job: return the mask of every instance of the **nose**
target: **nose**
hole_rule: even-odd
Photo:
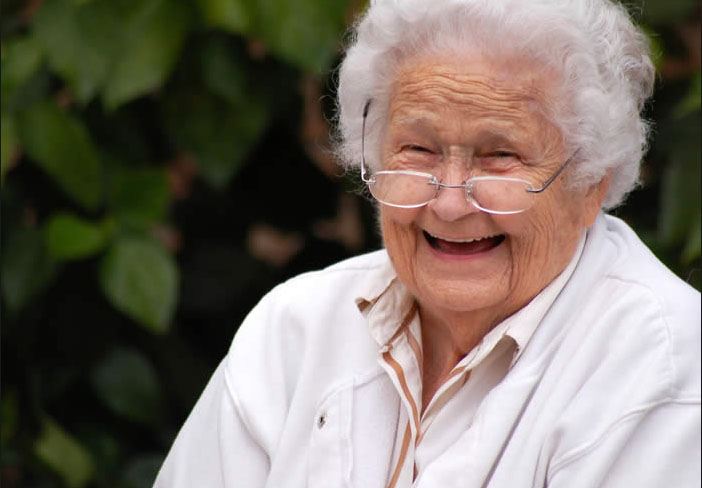
[[[479,211],[466,196],[466,189],[463,187],[441,187],[436,197],[428,204],[428,208],[440,219],[449,222],[458,220],[468,215]]]

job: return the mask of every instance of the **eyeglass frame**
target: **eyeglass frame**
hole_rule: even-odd
[[[442,183],[433,174],[414,171],[400,170],[390,170],[378,172],[385,174],[401,174],[421,176],[427,176],[431,178],[430,184],[436,187],[436,191],[433,197],[426,202],[418,205],[406,206],[397,205],[380,202],[380,203],[397,208],[418,208],[428,204],[437,197],[441,188],[457,189],[462,187],[466,192],[466,197],[467,201],[480,210],[492,214],[512,214],[521,213],[529,209],[505,212],[488,210],[476,205],[477,201],[472,201],[467,198],[471,193],[470,182],[489,179],[494,180],[517,181],[526,183],[531,186],[525,189],[526,193],[539,194],[546,190],[555,179],[559,176],[575,157],[579,150],[578,148],[542,185],[541,188],[534,189],[531,182],[516,178],[496,176],[480,176],[467,179],[461,185],[450,185]],[[369,186],[373,181],[373,174],[369,175],[366,168],[365,155],[365,131],[367,116],[373,99],[368,99],[363,110],[362,134],[361,145],[362,152],[361,169],[361,180]]]

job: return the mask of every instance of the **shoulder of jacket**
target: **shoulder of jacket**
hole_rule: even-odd
[[[381,278],[380,272],[389,264],[389,258],[387,252],[383,249],[344,260],[319,270],[309,271],[295,276],[277,285],[266,295],[262,301],[269,301],[284,302],[292,300],[298,303],[305,303],[310,300],[321,307],[323,300],[337,298],[341,295],[348,298],[352,304],[357,294],[362,294],[365,290],[366,285]]]
[[[357,307],[355,300],[373,283],[383,279],[389,260],[386,251],[382,250],[347,259],[321,270],[303,273],[279,284],[266,294],[250,312],[236,333],[234,343],[241,347],[254,341],[264,341],[270,346],[286,348],[293,343],[302,348],[317,347],[326,351],[325,341],[329,347],[347,340],[359,340],[368,336],[363,317]]]
[[[589,284],[579,289],[575,297],[571,292],[569,303],[577,302],[577,310],[587,310],[589,336],[594,339],[595,350],[605,348],[608,358],[614,361],[618,357],[623,367],[626,363],[630,366],[615,375],[623,380],[638,363],[654,362],[649,372],[660,378],[660,385],[672,397],[700,397],[701,325],[700,293],[671,272],[646,246],[628,225],[616,217],[604,216],[596,225],[589,256],[579,264],[586,268],[579,275]]]

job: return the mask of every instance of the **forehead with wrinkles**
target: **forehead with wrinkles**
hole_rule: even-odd
[[[499,65],[480,61],[434,60],[419,59],[404,64],[397,72],[391,91],[388,121],[391,126],[416,125],[429,125],[446,132],[461,132],[482,122],[490,123],[493,128],[500,128],[514,136],[533,137],[551,140],[556,136],[555,126],[547,122],[546,112],[550,107],[545,101],[554,96],[554,76],[548,77],[548,71],[539,71],[523,66],[517,69],[508,65]]]
[[[473,110],[491,110],[498,108],[507,112],[540,109],[545,107],[548,94],[554,95],[555,76],[544,69],[511,63],[490,63],[480,60],[458,60],[454,59],[434,60],[415,58],[407,61],[397,70],[390,97],[401,104],[424,103],[452,103],[465,104]]]

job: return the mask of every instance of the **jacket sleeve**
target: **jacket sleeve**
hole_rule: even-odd
[[[225,375],[225,360],[218,367],[178,435],[155,481],[154,488],[190,488],[197,487],[220,488],[258,488],[264,486],[269,468],[269,460],[267,455],[254,439],[245,424],[228,387]]]
[[[701,474],[701,458],[700,403],[698,398],[687,400],[681,399],[631,412],[619,419],[603,436],[568,453],[552,464],[547,484],[548,488],[590,488],[595,486],[605,488],[626,488],[630,487],[645,488],[674,487],[682,488],[699,486]]]

